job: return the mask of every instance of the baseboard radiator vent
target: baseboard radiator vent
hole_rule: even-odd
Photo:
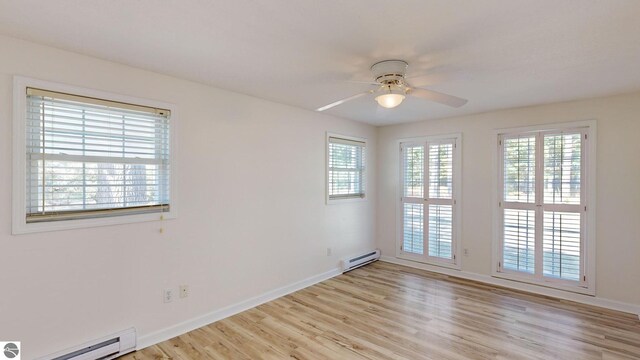
[[[113,359],[135,350],[136,344],[136,330],[133,328],[93,341],[83,345],[41,358],[38,360],[106,360]]]
[[[381,254],[380,250],[376,249],[376,250],[348,258],[341,261],[341,266],[343,273],[371,263],[379,259]]]

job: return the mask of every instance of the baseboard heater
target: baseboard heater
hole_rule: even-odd
[[[380,250],[376,249],[376,250],[348,258],[341,261],[341,267],[344,273],[373,262],[379,259],[381,254]]]
[[[38,359],[41,360],[106,360],[113,359],[135,350],[136,344],[136,330],[133,328],[90,342],[86,344]]]

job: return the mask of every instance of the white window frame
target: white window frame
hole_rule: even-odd
[[[162,220],[176,218],[178,213],[177,197],[176,166],[176,128],[177,110],[175,105],[158,101],[133,97],[42,80],[20,76],[14,76],[13,87],[13,141],[12,188],[13,192],[12,201],[12,235],[74,229]],[[26,218],[26,118],[26,92],[29,87],[76,95],[158,108],[171,110],[170,139],[170,154],[169,159],[173,176],[170,176],[170,207],[168,211],[155,213],[137,214],[59,221],[27,223]]]
[[[461,249],[462,229],[461,223],[462,215],[461,201],[462,197],[462,133],[448,134],[398,139],[397,144],[399,164],[399,180],[396,205],[396,247],[396,257],[398,258],[461,271],[462,265]],[[404,184],[404,161],[402,149],[404,145],[425,145],[425,160],[428,156],[428,143],[437,143],[445,140],[454,140],[453,163],[452,204],[452,259],[450,260],[434,257],[428,255],[428,228],[423,228],[424,244],[424,254],[416,254],[403,251],[403,206]],[[425,161],[424,196],[428,197],[428,163]],[[428,199],[424,198],[422,203],[428,206]],[[425,218],[428,218],[425,211]]]
[[[367,164],[369,156],[368,155],[368,142],[366,138],[359,137],[340,134],[338,133],[327,132],[325,140],[326,151],[325,154],[326,159],[325,162],[325,188],[326,204],[330,205],[335,204],[366,201],[367,199],[368,168]],[[329,183],[329,170],[330,158],[329,139],[332,138],[337,138],[365,143],[363,150],[364,154],[364,167],[362,177],[363,186],[364,192],[363,196],[356,196],[337,198],[330,198]]]
[[[495,130],[494,137],[496,148],[493,159],[493,197],[494,201],[493,212],[493,247],[492,276],[494,277],[588,295],[595,295],[596,267],[595,259],[596,243],[595,237],[596,231],[595,225],[596,203],[596,140],[597,136],[595,119],[565,123],[554,123],[542,125],[501,129]],[[582,153],[583,161],[581,188],[585,209],[581,212],[584,219],[582,227],[583,235],[582,244],[584,251],[583,266],[584,278],[577,282],[547,277],[537,274],[530,275],[501,268],[503,252],[502,245],[503,230],[502,217],[503,180],[502,176],[503,158],[500,142],[502,138],[530,133],[556,133],[578,130],[583,132],[583,149]],[[535,183],[537,196],[543,196],[539,183]],[[541,254],[536,250],[536,261],[541,261]],[[536,224],[536,232],[542,231],[541,224]],[[563,205],[548,205],[561,210]],[[541,153],[542,149],[538,144],[535,151]],[[524,203],[521,209],[529,209]],[[542,155],[536,155],[536,159],[541,159]],[[537,169],[536,182],[539,177]]]

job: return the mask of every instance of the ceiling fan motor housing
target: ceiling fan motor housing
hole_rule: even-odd
[[[381,84],[397,84],[402,83],[406,74],[408,63],[402,60],[384,60],[386,61],[381,61],[371,66],[371,71],[374,77],[375,81]]]

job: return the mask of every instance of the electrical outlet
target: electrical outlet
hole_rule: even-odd
[[[468,256],[469,254],[469,250],[466,248],[464,248],[463,251],[464,256]]]
[[[326,253],[327,256],[331,256],[332,254],[332,248],[328,247],[327,246]]]
[[[179,289],[180,294],[180,298],[185,298],[189,296],[189,289],[188,285],[181,285]]]
[[[165,303],[169,303],[173,301],[174,295],[173,289],[164,289],[163,292],[163,302]]]

